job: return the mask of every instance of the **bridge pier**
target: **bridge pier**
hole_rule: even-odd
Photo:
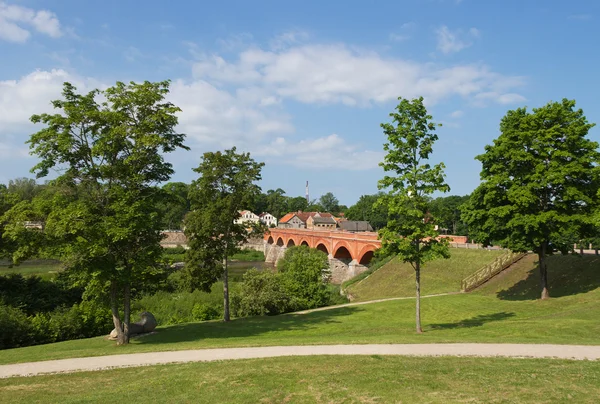
[[[265,242],[264,248],[265,262],[274,264],[276,266],[278,261],[284,256],[287,247],[283,246],[279,246],[274,244],[269,244]]]
[[[331,283],[336,284],[341,284],[346,281],[360,274],[368,269],[365,265],[361,265],[357,260],[349,258],[335,258],[329,254],[329,260],[331,275]]]

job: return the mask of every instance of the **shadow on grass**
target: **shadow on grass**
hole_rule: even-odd
[[[499,312],[491,314],[480,315],[467,319],[461,320],[457,322],[451,323],[430,324],[428,328],[432,330],[441,330],[448,329],[467,328],[483,326],[486,323],[497,321],[501,321],[515,316],[515,313],[511,312]]]
[[[579,294],[588,292],[596,289],[600,287],[600,257],[591,255],[582,256],[580,255],[558,255],[548,257],[548,278],[550,297],[559,297]],[[497,292],[497,298],[504,300],[535,300],[540,298],[541,288],[539,266],[536,261],[536,267],[528,272],[526,278],[516,283],[507,289]]]
[[[345,307],[337,309],[321,311],[303,315],[296,315],[260,316],[235,319],[227,323],[220,321],[215,321],[195,323],[189,323],[170,326],[160,329],[157,334],[139,340],[139,344],[160,344],[186,342],[209,339],[248,338],[264,334],[288,331],[308,330],[318,325],[341,322],[337,318],[351,315],[364,309],[353,307]]]

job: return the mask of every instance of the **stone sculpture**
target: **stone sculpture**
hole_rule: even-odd
[[[149,312],[142,312],[141,315],[141,320],[135,323],[131,323],[129,327],[129,333],[130,337],[136,335],[148,333],[152,332],[156,327],[157,323],[155,317]],[[109,339],[113,340],[117,340],[117,332],[116,328],[110,332]]]

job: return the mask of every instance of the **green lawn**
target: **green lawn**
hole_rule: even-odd
[[[600,341],[600,288],[592,291],[543,301],[535,300],[510,300],[493,295],[467,294],[434,297],[421,300],[424,334],[418,336],[414,331],[414,300],[399,300],[359,306],[339,308],[302,315],[297,314],[237,319],[227,323],[218,321],[182,324],[159,328],[156,334],[137,339],[127,346],[119,347],[101,337],[0,351],[0,364],[53,359],[155,351],[224,347],[314,344],[399,343],[468,342],[581,344],[597,345]]]
[[[61,268],[61,264],[59,261],[51,260],[30,260],[14,266],[10,267],[6,261],[0,261],[0,275],[4,275],[14,273],[18,273],[24,275],[35,275],[40,276],[43,278],[49,278],[54,276]]]
[[[382,356],[319,356],[313,357],[277,358],[169,365],[21,378],[0,379],[0,400],[4,403],[22,403],[43,402],[52,403],[107,402],[115,400],[130,402],[275,403],[377,403],[381,402],[438,403],[458,402],[513,403],[554,403],[558,402],[597,403],[600,396],[600,362],[521,359],[477,358],[425,358]]]
[[[451,258],[446,260],[442,259],[426,263],[421,272],[422,287],[420,292],[425,295],[460,291],[460,281],[504,253],[498,250],[468,249],[451,248]],[[415,296],[415,279],[414,270],[410,264],[401,262],[395,259],[381,267],[367,278],[350,286],[347,291],[353,297],[353,301],[364,301],[382,298],[411,296]]]

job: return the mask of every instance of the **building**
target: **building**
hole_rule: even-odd
[[[307,218],[306,225],[306,229],[327,230],[335,230],[337,226],[337,222],[332,216],[328,216],[324,217],[320,215],[314,215],[316,216],[311,216]]]
[[[274,217],[274,216],[267,212],[264,212],[259,215],[259,220],[268,227],[276,227],[278,224],[277,218]]]
[[[239,224],[241,224],[249,222],[254,223],[258,223],[260,220],[259,216],[248,210],[242,210],[244,211],[239,211],[240,216],[236,219],[235,218],[234,223]]]
[[[336,230],[336,219],[331,213],[311,212],[305,212],[300,211],[287,214],[279,220],[278,228],[299,228]]]
[[[372,227],[369,222],[365,221],[357,221],[343,220],[338,223],[340,229],[345,231],[354,232],[372,232],[374,231]]]

